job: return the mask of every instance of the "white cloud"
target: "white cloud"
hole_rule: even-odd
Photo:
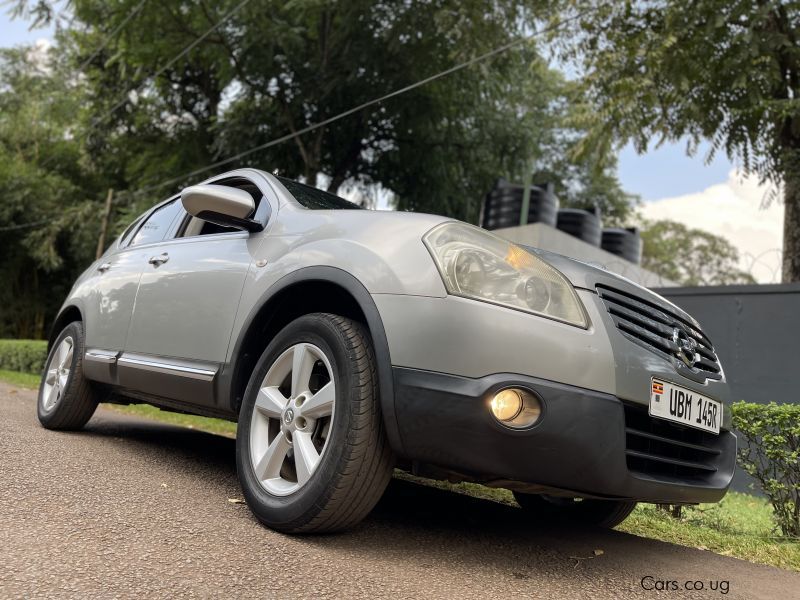
[[[646,219],[670,219],[694,228],[702,229],[725,238],[739,250],[742,270],[748,270],[759,283],[780,283],[780,252],[783,236],[783,205],[775,200],[766,207],[762,206],[770,187],[759,185],[756,177],[743,177],[736,171],[732,169],[726,182],[713,185],[700,192],[645,203],[641,212]]]

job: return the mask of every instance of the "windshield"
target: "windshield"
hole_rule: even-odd
[[[328,209],[361,209],[363,208],[338,196],[298,182],[288,179],[282,177],[278,177],[279,180],[300,204],[307,209],[323,210]]]

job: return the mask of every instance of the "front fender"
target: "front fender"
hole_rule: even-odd
[[[230,366],[221,376],[228,381],[223,382],[224,389],[230,389],[238,377],[239,362],[242,348],[248,332],[260,318],[272,299],[277,297],[282,291],[304,282],[326,282],[342,288],[355,300],[366,320],[373,344],[375,354],[381,406],[384,423],[390,444],[395,451],[402,452],[398,425],[395,410],[393,376],[391,359],[388,342],[382,320],[374,300],[365,286],[354,276],[339,268],[321,265],[300,268],[282,276],[265,290],[242,319],[242,325],[236,329],[237,334],[231,350],[229,362]],[[231,393],[230,402],[237,401]],[[235,413],[235,407],[230,408]]]

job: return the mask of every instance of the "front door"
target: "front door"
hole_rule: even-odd
[[[211,406],[215,405],[214,382],[225,360],[242,291],[255,251],[263,238],[243,231],[220,231],[219,227],[185,216],[187,222],[179,236],[151,248],[147,263],[142,273],[124,352],[118,363],[121,385],[144,392],[192,404]]]

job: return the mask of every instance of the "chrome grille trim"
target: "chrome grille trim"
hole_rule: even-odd
[[[694,380],[722,379],[722,372],[720,364],[711,342],[696,324],[676,313],[667,310],[647,300],[611,287],[598,285],[596,289],[617,329],[630,340],[669,359],[679,372]],[[696,352],[699,357],[691,367],[678,359],[679,347],[672,337],[676,327],[682,330],[696,342]]]

